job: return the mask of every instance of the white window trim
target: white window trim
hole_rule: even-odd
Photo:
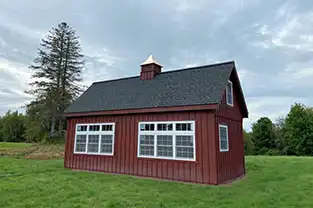
[[[219,133],[219,146],[220,152],[228,152],[229,150],[229,142],[228,129],[228,125],[220,124],[219,124],[219,131],[218,129]],[[226,128],[227,142],[227,149],[221,149],[221,139],[220,130],[221,126],[222,128]]]
[[[148,122],[143,121],[142,122],[138,122],[138,130],[137,151],[137,157],[140,158],[144,158],[163,159],[170,160],[191,161],[196,161],[196,152],[195,133],[196,126],[195,125],[195,121],[158,121],[154,122],[146,121]],[[177,158],[176,155],[176,135],[181,136],[188,135],[193,136],[193,155],[194,157],[189,159],[187,158]],[[157,156],[157,135],[169,135],[173,136],[172,145],[173,143],[173,157],[171,157]],[[140,135],[154,135],[154,156],[143,156],[139,154],[140,152]],[[192,125],[192,131],[176,131],[176,124],[178,123],[191,123]],[[157,124],[161,124],[159,123],[166,124],[173,124],[173,130],[171,131],[158,131],[157,128]],[[155,124],[155,126],[154,131],[141,131],[140,129],[140,125],[143,124]]]
[[[115,133],[115,123],[77,123],[75,127],[74,147],[74,154],[78,154],[95,155],[102,155],[113,156],[114,154]],[[98,149],[100,152],[101,139],[101,135],[113,135],[112,140],[112,153],[89,153],[87,152],[88,146],[88,142],[89,138],[88,135],[99,135],[99,145]],[[85,132],[79,132],[79,135],[86,135],[86,143],[85,152],[78,152],[76,151],[76,147],[77,129],[78,126],[83,126],[86,125],[87,127],[87,131]],[[98,131],[89,131],[89,126],[91,125],[100,125],[100,130]],[[102,125],[112,125],[112,131],[101,131]]]
[[[229,79],[228,82],[229,83],[231,84],[231,96],[232,94],[231,99],[231,103],[229,103],[228,96],[228,86],[226,86],[226,101],[227,105],[234,107],[232,106],[234,106],[233,99],[233,84]]]

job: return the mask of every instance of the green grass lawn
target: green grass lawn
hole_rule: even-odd
[[[185,208],[190,207],[199,208],[220,207],[239,208],[268,207],[313,207],[313,158],[303,157],[251,157],[246,158],[247,162],[248,174],[245,178],[232,184],[220,186],[209,186],[147,179],[128,176],[67,170],[63,168],[63,160],[41,160],[17,159],[6,157],[0,157],[0,207],[10,208],[27,207],[86,207],[145,208]]]
[[[28,143],[21,143],[5,142],[0,142],[0,150],[3,149],[10,149],[14,148],[15,149],[26,148],[32,145]]]

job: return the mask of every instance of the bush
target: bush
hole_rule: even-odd
[[[42,143],[49,144],[61,144],[65,143],[65,137],[66,135],[64,130],[61,134],[57,132],[53,135],[51,135],[47,132],[42,139]]]
[[[243,133],[244,145],[244,149],[245,155],[253,155],[254,153],[254,144],[251,138],[251,134],[250,132],[246,132],[245,129]]]
[[[10,112],[12,111],[8,111],[3,117],[1,120],[1,126],[0,133],[2,136],[3,141],[8,142],[21,142],[25,141],[24,135],[25,131],[24,124],[25,120],[25,116],[24,115],[19,113],[16,111],[12,113]]]
[[[281,155],[281,152],[277,149],[272,149],[268,150],[265,154],[266,155],[272,156],[276,156]]]

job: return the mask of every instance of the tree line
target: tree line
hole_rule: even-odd
[[[17,142],[21,141],[38,142],[44,140],[52,140],[64,138],[64,134],[66,127],[65,119],[63,116],[64,111],[78,96],[83,90],[81,73],[84,65],[84,58],[81,47],[80,42],[75,30],[65,22],[61,22],[57,27],[53,27],[41,41],[38,50],[37,55],[29,67],[32,71],[32,79],[29,90],[24,93],[32,94],[33,99],[26,107],[26,114],[22,115],[17,112],[7,112],[0,120],[0,141],[13,141]]]
[[[278,119],[273,123],[268,117],[259,118],[256,122],[252,124],[252,132],[244,132],[244,144],[245,154],[250,155],[293,155],[302,156],[306,155],[313,156],[313,108],[306,106],[302,104],[296,103],[292,105],[289,112],[285,117]]]

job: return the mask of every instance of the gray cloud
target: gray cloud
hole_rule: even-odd
[[[201,0],[196,2],[178,0],[166,1],[119,1],[94,1],[90,2],[73,0],[65,1],[57,0],[43,3],[38,0],[32,0],[27,2],[3,0],[0,4],[0,68],[5,68],[16,80],[6,79],[0,83],[7,88],[6,82],[20,83],[14,86],[10,85],[14,91],[22,92],[27,86],[28,76],[30,72],[27,67],[35,56],[40,40],[49,29],[62,21],[66,21],[74,27],[81,39],[84,52],[86,56],[86,65],[83,76],[86,84],[96,81],[139,74],[139,65],[151,52],[163,64],[165,71],[183,67],[206,64],[235,59],[247,100],[251,118],[246,121],[246,126],[260,116],[269,116],[273,118],[287,112],[294,101],[299,101],[313,105],[309,90],[313,87],[309,78],[313,75],[311,66],[313,62],[313,37],[310,31],[313,25],[312,14],[313,4],[311,0],[296,1],[288,0],[267,1],[253,0],[226,0],[221,2]]]

